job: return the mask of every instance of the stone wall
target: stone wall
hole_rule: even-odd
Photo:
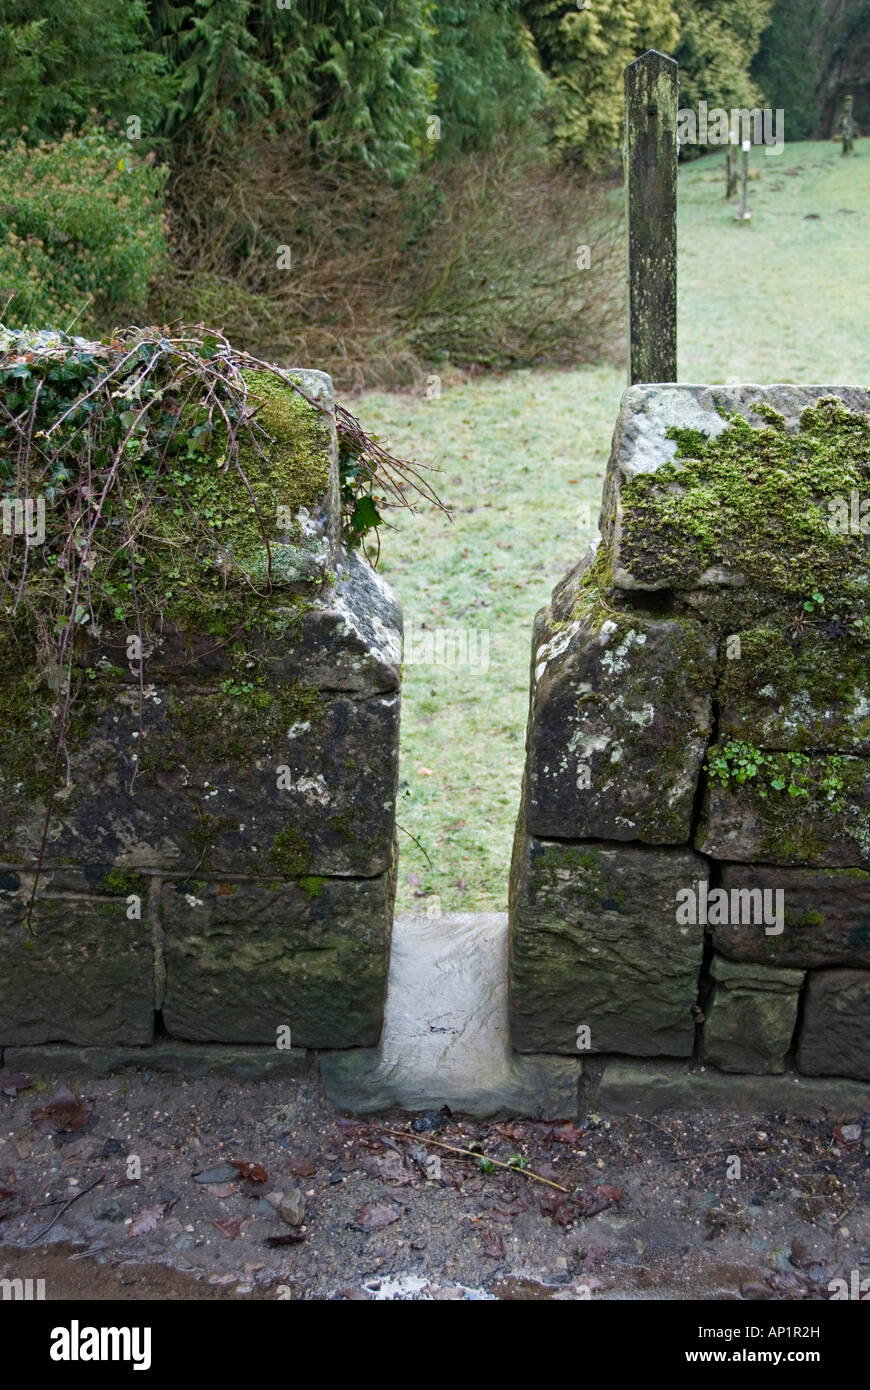
[[[510,975],[512,1045],[522,1052],[685,1058],[730,1073],[798,1073],[870,1080],[870,392],[856,388],[637,386],[622,401],[604,488],[599,545],[559,583],[534,625],[526,767],[511,876]]]
[[[50,1043],[145,1046],[158,1035],[193,1041],[336,1048],[375,1044],[381,1031],[393,905],[401,650],[401,612],[386,583],[341,542],[335,413],[330,379],[319,372],[292,372],[316,407],[272,376],[262,418],[277,456],[265,458],[260,503],[275,523],[271,542],[272,590],[239,585],[232,599],[246,626],[230,637],[204,608],[198,621],[175,619],[170,576],[163,620],[143,635],[141,661],[129,658],[129,630],[104,631],[76,653],[67,745],[70,772],[50,799],[55,691],[50,690],[29,636],[8,613],[0,640],[0,1047]],[[288,520],[278,510],[293,497],[293,475],[305,468],[315,490]],[[270,403],[275,392],[293,427],[285,434]],[[254,587],[265,557],[249,554]],[[38,864],[35,905],[27,916]]]

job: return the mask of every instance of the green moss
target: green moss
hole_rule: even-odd
[[[225,682],[219,691],[209,693],[173,691],[167,708],[165,728],[150,732],[140,763],[140,774],[146,779],[153,778],[161,765],[173,765],[178,758],[195,764],[222,767],[239,762],[249,762],[264,752],[277,755],[283,747],[289,730],[295,725],[307,723],[315,727],[323,717],[324,705],[320,692],[299,682],[269,681],[263,676],[263,683],[243,682],[244,688],[236,681]]]
[[[561,900],[560,885],[569,880],[573,891],[598,903],[603,897],[603,875],[598,854],[594,848],[583,848],[579,846],[560,845],[533,850],[531,869],[531,889],[533,896],[545,906],[551,906]]]
[[[322,893],[326,880],[323,876],[302,876],[298,881],[300,889],[310,901],[317,897]]]
[[[589,619],[595,622],[603,621],[606,616],[614,616],[609,601],[611,592],[612,550],[602,543],[598,547],[592,562],[582,575],[572,615],[572,620]]]
[[[824,924],[824,915],[821,911],[811,910],[798,914],[792,914],[786,909],[784,918],[785,926],[801,928],[818,928]]]
[[[768,422],[759,430],[738,415],[729,416],[729,428],[701,445],[694,431],[669,430],[679,447],[676,459],[654,473],[640,474],[623,482],[622,561],[639,582],[681,582],[710,566],[720,566],[743,575],[752,586],[796,600],[806,596],[810,583],[827,594],[866,597],[868,581],[855,564],[857,538],[839,534],[830,527],[829,501],[848,496],[853,488],[866,493],[870,472],[870,418],[849,411],[838,398],[828,397],[803,410],[798,434],[786,433],[781,418],[766,407],[757,412]]]
[[[96,886],[98,892],[126,897],[131,894],[143,895],[145,890],[143,875],[127,872],[114,868],[103,875]]]
[[[720,704],[747,729],[761,736],[765,745],[809,749],[827,746],[845,751],[855,751],[870,742],[870,702],[867,697],[867,671],[870,648],[862,632],[836,618],[817,621],[795,637],[782,614],[740,633],[741,655],[723,662],[719,691]]]
[[[270,866],[284,878],[300,878],[306,876],[311,860],[311,852],[309,846],[299,833],[291,827],[287,827],[276,835],[267,855]]]
[[[224,816],[213,816],[197,807],[196,822],[189,832],[189,839],[194,851],[199,855],[199,863],[207,869],[210,865],[211,851],[215,840],[232,831],[235,827],[235,823],[231,818]]]

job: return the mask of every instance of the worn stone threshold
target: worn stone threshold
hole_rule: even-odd
[[[586,1058],[514,1053],[509,1044],[507,1000],[508,914],[452,913],[430,918],[420,914],[399,914],[394,925],[384,1032],[378,1047],[315,1054],[302,1049],[280,1050],[272,1046],[187,1042],[165,1039],[144,1047],[8,1046],[0,1052],[0,1065],[32,1074],[109,1074],[130,1068],[189,1076],[227,1074],[252,1080],[268,1076],[295,1076],[319,1063],[328,1099],[341,1110],[362,1115],[395,1108],[413,1112],[449,1108],[479,1118],[515,1115],[552,1118],[581,1118],[589,1113],[650,1115],[666,1110],[726,1109],[748,1112],[784,1111],[797,1114],[870,1111],[870,1084],[837,1077],[726,1074],[696,1061],[599,1055]]]

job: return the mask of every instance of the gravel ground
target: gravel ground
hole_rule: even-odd
[[[396,1112],[362,1122],[341,1116],[327,1104],[314,1071],[298,1080],[181,1079],[138,1072],[101,1079],[0,1077],[0,1276],[45,1278],[45,1299],[106,1298],[347,1299],[728,1299],[827,1300],[833,1278],[870,1277],[870,1116],[831,1114],[818,1121],[779,1114],[588,1118],[581,1124],[517,1120],[489,1124],[435,1112],[415,1117]]]

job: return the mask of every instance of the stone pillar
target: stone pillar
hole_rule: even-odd
[[[870,1078],[870,703],[868,699],[870,560],[870,393],[859,388],[650,386],[632,387],[623,398],[605,480],[598,546],[561,581],[534,625],[526,764],[511,876],[510,972],[512,1045],[522,1051],[698,1056],[721,1070],[776,1074],[795,1062],[806,1074]]]
[[[252,489],[270,525],[271,590],[266,583],[266,544],[248,546],[246,583],[227,577],[220,613],[180,614],[173,579],[167,577],[163,619],[143,634],[141,656],[131,659],[127,628],[105,629],[76,653],[67,745],[70,775],[55,797],[43,845],[54,742],[49,722],[56,695],[41,678],[37,655],[9,617],[1,633],[0,764],[0,1046],[53,1042],[143,1045],[152,1040],[157,1015],[171,1037],[198,1041],[330,1048],[373,1045],[380,1034],[387,975],[394,885],[401,644],[401,611],[383,579],[341,543],[336,432],[331,380],[321,372],[292,371],[285,380],[250,378],[250,402],[262,410],[266,459],[251,464]],[[41,867],[30,924],[26,916],[39,863]],[[300,383],[311,405],[289,383]]]

